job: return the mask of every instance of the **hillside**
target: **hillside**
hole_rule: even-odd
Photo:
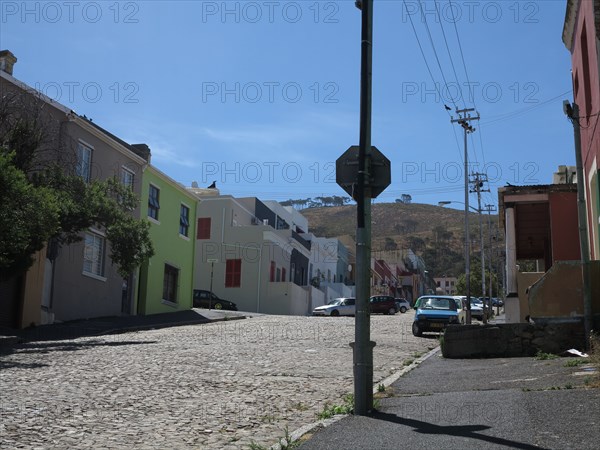
[[[439,275],[443,273],[457,275],[464,270],[464,212],[456,209],[425,204],[377,203],[372,205],[372,251],[411,249],[424,258],[428,267]],[[309,208],[299,211],[309,220],[309,230],[317,236],[336,237],[348,235],[354,237],[356,232],[356,205],[331,207]],[[473,259],[479,250],[479,218],[477,213],[470,213],[470,232],[473,243]],[[486,213],[483,217],[484,235],[484,246],[488,245],[488,218]],[[491,215],[492,230],[497,230],[498,216]],[[501,245],[501,235],[495,245]]]

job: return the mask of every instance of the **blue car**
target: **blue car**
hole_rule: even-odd
[[[440,332],[450,324],[459,324],[459,312],[461,309],[459,304],[452,296],[436,296],[433,295],[420,297],[415,304],[416,313],[412,328],[413,335],[419,337],[423,332],[432,331]]]

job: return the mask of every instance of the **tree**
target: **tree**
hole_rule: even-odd
[[[0,162],[2,170],[0,190],[0,227],[0,270],[5,275],[14,275],[27,269],[32,263],[35,252],[41,249],[47,241],[53,240],[60,244],[66,244],[82,240],[81,232],[93,226],[105,229],[107,238],[111,243],[111,258],[117,265],[120,274],[125,277],[142,262],[154,254],[147,221],[134,218],[131,213],[139,205],[139,199],[130,189],[115,179],[85,181],[80,177],[67,173],[64,161],[57,156],[65,153],[61,147],[68,144],[60,141],[60,124],[43,114],[45,105],[32,93],[19,94],[5,92],[0,100]]]
[[[470,270],[470,295],[478,297],[488,296],[487,288],[488,290],[490,274],[488,270],[485,271],[486,283],[486,292],[482,294],[481,277],[481,263],[476,259],[471,265]],[[460,295],[466,295],[466,277],[465,272],[459,275],[456,286],[457,294]],[[495,290],[492,296],[497,296],[498,281],[496,273],[492,273],[492,287],[497,289]]]
[[[384,248],[386,251],[390,251],[397,250],[398,246],[396,242],[391,238],[390,237],[386,237],[385,240]]]
[[[23,172],[16,168],[13,162],[13,154],[8,154],[4,149],[0,149],[0,270],[4,275],[9,276],[26,270],[33,262],[32,255],[43,248],[46,243],[59,227],[59,198],[53,190],[45,187],[36,187],[31,184]]]
[[[406,238],[408,247],[414,251],[419,251],[425,248],[425,242],[422,238],[415,236],[409,236]]]

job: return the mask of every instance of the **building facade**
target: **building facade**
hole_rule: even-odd
[[[149,165],[144,171],[142,179],[142,194],[141,198],[142,214],[150,223],[150,234],[156,254],[140,266],[139,277],[139,286],[136,302],[137,313],[145,315],[159,313],[187,310],[193,307],[193,289],[196,224],[196,206],[199,199],[191,192],[154,167]]]
[[[600,0],[568,0],[562,38],[565,45],[571,54],[572,64],[572,77],[574,101],[579,106],[579,118],[581,145],[581,152],[587,211],[587,225],[590,247],[590,258],[594,260],[600,260],[600,128]]]

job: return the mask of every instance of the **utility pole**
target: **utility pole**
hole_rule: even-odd
[[[481,192],[490,192],[490,189],[483,189],[484,183],[488,182],[487,175],[482,173],[472,173],[473,180],[470,182],[474,185],[474,189],[471,192],[477,193],[478,206],[477,211],[478,211],[480,239],[481,281],[484,313],[483,318],[484,325],[486,322],[487,324],[488,312],[491,317],[491,307],[488,302],[488,306],[485,305],[485,294],[486,290],[485,275],[485,254],[483,232],[482,216],[481,197]],[[491,296],[489,301],[491,303]]]
[[[491,212],[496,212],[496,207],[490,204],[486,204],[485,209],[488,213],[488,222],[489,244],[489,287],[490,309],[490,315],[493,309],[492,307],[491,300],[493,295],[492,284],[493,279],[492,274],[493,267],[492,265],[493,251],[493,247],[491,219]],[[499,303],[497,303],[496,312],[497,317],[500,313],[500,308]]]
[[[464,217],[465,239],[465,270],[466,286],[467,308],[466,320],[467,324],[471,324],[470,282],[470,242],[468,214],[469,214],[469,185],[468,164],[467,141],[467,135],[474,132],[476,130],[468,123],[471,121],[480,119],[479,115],[472,117],[469,113],[476,110],[472,109],[455,110],[458,115],[458,119],[451,118],[451,123],[458,123],[463,127],[464,133],[464,175],[465,179],[464,183],[465,189],[465,204]]]
[[[357,219],[356,252],[357,273],[356,288],[355,343],[353,343],[354,365],[354,383],[355,415],[363,416],[368,414],[373,408],[373,348],[376,344],[370,340],[370,270],[371,248],[371,201],[372,195],[370,182],[371,176],[371,122],[372,100],[372,47],[373,25],[373,0],[361,0],[356,2],[356,6],[362,11],[361,40],[361,75],[360,98],[360,126],[357,185]]]
[[[563,101],[563,107],[564,111],[572,123],[574,128],[574,135],[576,159],[577,193],[578,218],[579,226],[580,249],[582,265],[583,298],[584,314],[584,325],[586,349],[589,349],[593,322],[592,313],[591,283],[589,269],[589,246],[587,228],[587,217],[585,201],[583,169],[579,117],[579,107],[575,102],[571,106],[568,101]]]

